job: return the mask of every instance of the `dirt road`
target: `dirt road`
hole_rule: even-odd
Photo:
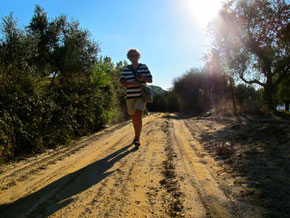
[[[92,135],[73,142],[71,146],[48,151],[44,154],[2,167],[0,177],[0,217],[42,217],[46,216],[55,217],[168,217],[172,216],[183,217],[261,217],[258,209],[236,200],[232,193],[225,188],[231,185],[218,174],[220,167],[212,157],[207,154],[199,142],[199,134],[204,130],[209,131],[202,121],[182,119],[173,115],[155,114],[144,118],[143,126],[142,144],[138,150],[131,144],[133,132],[132,124],[128,122],[114,126]]]

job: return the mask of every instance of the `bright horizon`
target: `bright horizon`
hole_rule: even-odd
[[[46,0],[28,0],[24,1],[16,0],[1,0],[0,5],[0,14],[2,18],[12,12],[15,18],[17,18],[19,28],[28,25],[34,13],[35,5],[39,4],[45,11],[50,19],[63,14],[67,15],[68,19],[79,20],[81,28],[86,29],[91,33],[91,38],[100,44],[101,51],[99,55],[111,57],[113,62],[116,63],[120,61],[127,60],[126,55],[128,49],[132,48],[136,48],[141,51],[142,55],[140,62],[146,64],[149,68],[153,76],[153,84],[161,87],[166,90],[172,87],[172,83],[175,78],[182,75],[192,68],[199,68],[205,66],[202,58],[206,51],[206,46],[209,40],[206,35],[206,28],[209,21],[213,19],[221,6],[221,0],[205,0],[201,1],[187,0],[140,0],[137,2],[133,0],[113,1],[115,0],[83,0],[81,5],[78,0],[62,0],[60,4],[57,0],[44,1]]]

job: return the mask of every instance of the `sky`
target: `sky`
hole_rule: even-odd
[[[12,12],[14,16],[18,21],[18,26],[21,27],[28,25],[33,15],[36,3],[46,10],[48,17],[52,19],[63,14],[70,19],[79,20],[81,28],[86,29],[91,33],[91,39],[99,43],[101,50],[100,55],[111,57],[114,63],[121,61],[127,60],[126,55],[127,51],[131,48],[136,48],[142,53],[140,63],[146,64],[149,68],[153,77],[153,84],[161,87],[166,90],[173,86],[173,80],[184,74],[192,68],[200,68],[204,66],[203,57],[208,50],[209,38],[206,31],[207,23],[214,18],[221,6],[221,0],[0,0],[0,17],[2,18]]]

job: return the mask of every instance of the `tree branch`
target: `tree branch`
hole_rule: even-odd
[[[246,48],[249,48],[251,52],[253,52],[255,54],[264,62],[266,70],[267,73],[271,73],[271,62],[272,62],[268,57],[264,55],[264,51],[259,47],[257,42],[248,34],[249,35],[249,39],[247,41],[243,40],[241,36],[240,35],[238,36]]]
[[[254,84],[255,83],[263,87],[265,87],[265,85],[266,84],[262,83],[256,79],[252,80],[247,80],[243,77],[243,73],[241,74],[240,75],[240,79],[244,82],[248,84]]]

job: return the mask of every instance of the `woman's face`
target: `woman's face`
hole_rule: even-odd
[[[133,54],[130,58],[129,56],[129,60],[133,63],[134,63],[138,62],[140,57],[139,56],[138,54],[134,55]]]

